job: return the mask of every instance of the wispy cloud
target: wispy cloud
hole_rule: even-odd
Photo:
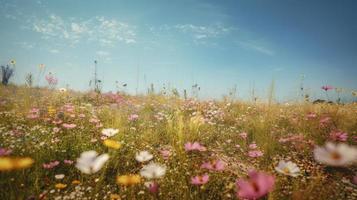
[[[150,30],[153,34],[158,36],[163,35],[175,35],[180,34],[188,37],[197,44],[207,44],[208,41],[211,40],[226,36],[233,32],[236,29],[233,27],[224,25],[219,23],[215,23],[215,24],[204,25],[192,24],[184,24],[168,25],[164,25],[157,27],[150,27]]]
[[[108,19],[104,17],[95,17],[90,19],[84,20],[74,18],[66,19],[56,15],[52,14],[48,18],[44,19],[37,19],[33,22],[32,26],[32,30],[38,33],[40,33],[42,38],[46,40],[51,39],[57,39],[69,42],[70,46],[75,46],[77,43],[89,41],[90,42],[97,42],[103,46],[113,46],[117,43],[120,42],[128,44],[136,42],[136,38],[135,27],[130,25],[127,23],[121,22],[115,19]]]
[[[274,51],[263,44],[259,43],[261,42],[253,41],[240,41],[236,42],[238,45],[244,48],[256,51],[263,54],[271,56],[275,55],[275,51]]]

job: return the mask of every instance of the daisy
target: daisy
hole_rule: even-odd
[[[335,144],[328,142],[327,142],[324,147],[316,147],[314,150],[314,154],[315,160],[323,164],[329,165],[332,166],[345,166],[351,164],[357,160],[357,148],[343,143],[339,144]]]
[[[101,133],[105,136],[107,137],[111,137],[117,134],[119,131],[118,129],[108,128],[107,129],[103,129]]]
[[[155,179],[160,178],[165,175],[166,171],[166,167],[155,163],[151,163],[149,164],[144,166],[140,171],[140,175],[148,179]]]
[[[139,162],[145,162],[150,160],[154,157],[153,156],[150,152],[146,151],[142,151],[138,153],[136,153],[135,159]]]
[[[275,166],[275,170],[280,173],[290,176],[295,177],[299,175],[300,170],[296,164],[290,161],[286,162],[283,159],[282,162],[281,160],[276,168]]]
[[[82,172],[86,174],[92,174],[97,172],[102,168],[109,158],[109,155],[107,154],[103,154],[99,156],[97,152],[92,150],[93,151],[88,151],[81,153],[80,157],[77,160],[77,162],[76,167]]]
[[[66,176],[63,174],[57,174],[56,176],[55,174],[55,179],[58,179],[59,180],[64,178]]]

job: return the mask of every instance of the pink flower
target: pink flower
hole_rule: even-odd
[[[60,162],[58,161],[51,161],[53,162],[45,163],[43,164],[43,168],[47,169],[51,169],[57,166],[57,164],[58,166]]]
[[[72,163],[75,161],[70,160],[64,160],[63,162],[68,165],[74,164]]]
[[[151,182],[145,182],[144,185],[148,188],[149,192],[154,194],[158,192],[159,188],[159,184],[158,183],[154,181],[149,181]]]
[[[12,150],[10,149],[0,148],[0,156],[7,156],[11,154],[12,152]]]
[[[58,79],[52,75],[51,71],[49,74],[45,76],[45,78],[49,85],[56,85],[58,83]]]
[[[237,195],[239,198],[248,199],[257,199],[264,196],[265,195],[269,192],[273,190],[275,179],[273,176],[261,172],[251,171],[247,174],[249,175],[249,179],[247,180],[241,179],[237,180],[236,184],[237,190]]]
[[[324,86],[323,86],[320,88],[326,91],[334,89],[334,87],[333,86],[326,85]]]
[[[239,134],[240,137],[244,139],[248,138],[247,137],[247,133],[245,132],[243,132]]]
[[[357,185],[357,175],[355,175],[352,180],[352,183],[356,185]]]
[[[186,143],[184,147],[185,149],[185,151],[196,151],[194,150],[201,151],[206,151],[206,147],[202,146],[200,143],[196,142],[193,143],[189,142],[187,143]]]
[[[131,114],[128,118],[129,121],[135,121],[140,117],[136,114]]]
[[[263,156],[263,152],[259,150],[252,150],[248,152],[248,156],[254,158]]]
[[[330,133],[330,139],[334,141],[338,141],[343,142],[347,141],[348,135],[347,133],[340,131],[334,131]]]
[[[191,184],[196,185],[201,185],[206,184],[209,180],[209,175],[205,174],[202,176],[196,176],[191,178]]]
[[[223,171],[226,165],[226,163],[220,160],[216,160],[211,162],[206,162],[201,165],[202,170],[203,169],[206,169],[216,171]]]
[[[257,147],[258,146],[254,143],[253,143],[249,145],[249,148],[252,149],[256,149]]]
[[[74,124],[69,124],[65,123],[61,125],[63,126],[63,127],[67,129],[72,129],[76,127],[78,125]]]
[[[164,150],[166,149],[160,151],[160,152],[163,157],[163,159],[167,160],[170,156],[171,154],[170,150]]]

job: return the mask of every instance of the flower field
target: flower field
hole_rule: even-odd
[[[0,87],[0,199],[4,200],[21,199],[229,199],[357,199],[357,108],[356,103],[343,104],[309,103],[275,104],[242,102],[236,101],[200,101],[191,99],[185,100],[175,97],[156,95],[136,96],[108,93],[103,94],[32,88],[8,85]]]

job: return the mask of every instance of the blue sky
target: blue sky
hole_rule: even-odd
[[[189,90],[196,83],[201,86],[200,96],[204,98],[219,98],[237,84],[238,97],[245,99],[250,98],[252,87],[260,98],[267,98],[270,84],[274,79],[277,99],[282,100],[295,99],[298,93],[301,77],[305,76],[304,85],[312,96],[323,97],[320,87],[327,84],[352,90],[357,88],[357,21],[357,2],[352,0],[337,1],[323,0],[226,0],[222,1],[184,0],[171,1],[161,0],[144,1],[134,0],[127,1],[111,0],[104,1],[80,0],[43,1],[39,0],[0,0],[0,64],[6,64],[11,58],[17,61],[14,82],[24,83],[24,76],[31,71],[36,77],[39,63],[45,64],[47,72],[52,71],[59,79],[59,88],[66,85],[77,90],[89,90],[88,82],[93,76],[93,61],[98,60],[99,76],[103,83],[103,91],[115,91],[115,82],[127,83],[127,92],[134,93],[138,85],[139,92],[144,92],[152,82],[158,90],[164,85],[177,88],[181,91],[185,88]],[[45,81],[41,79],[41,84],[45,86]]]

